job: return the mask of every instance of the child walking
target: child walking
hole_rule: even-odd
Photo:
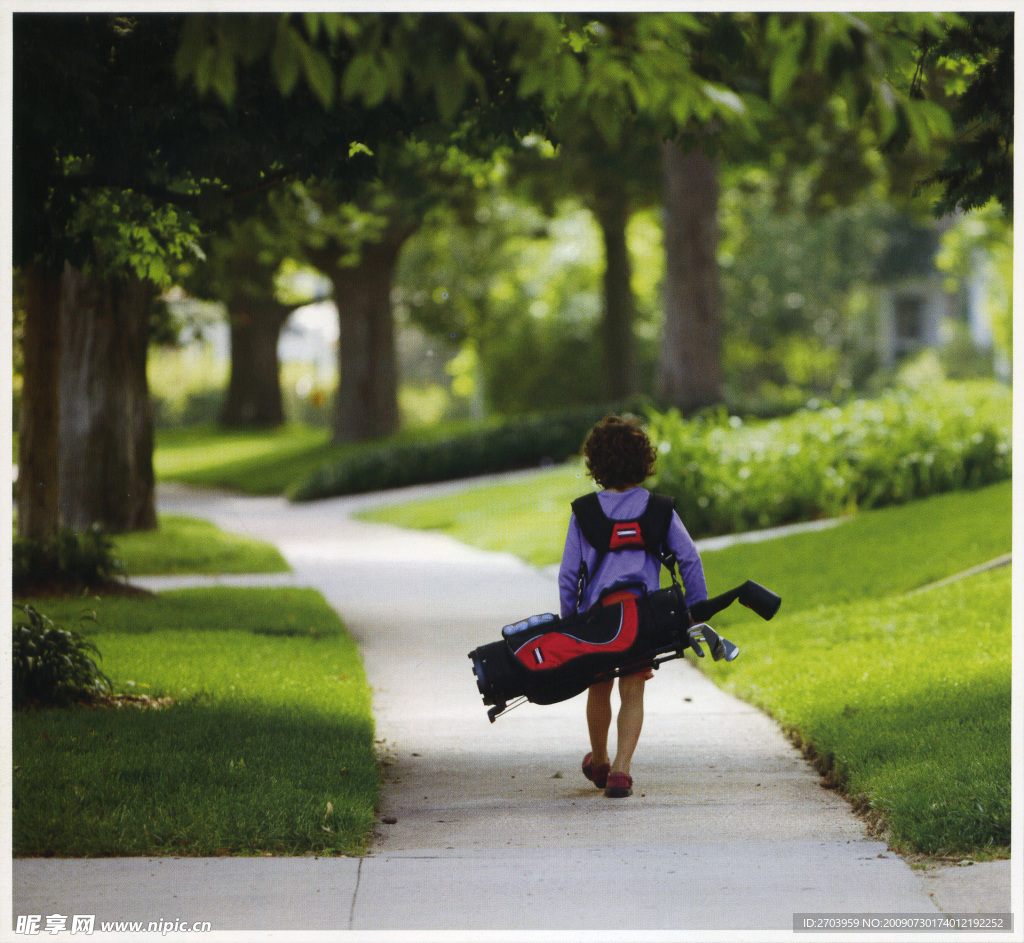
[[[688,607],[708,597],[700,555],[677,513],[673,509],[663,547],[639,547],[626,536],[602,555],[586,538],[574,512],[570,520],[559,575],[561,617],[616,601],[622,591],[638,595],[659,589],[661,562],[657,554],[662,548],[675,556]],[[643,516],[652,495],[642,484],[654,471],[656,453],[646,433],[635,421],[609,415],[590,432],[583,449],[588,473],[602,490],[596,493],[600,511],[613,522],[636,522]],[[591,749],[582,760],[583,775],[612,798],[628,797],[632,791],[631,762],[643,726],[645,682],[654,676],[649,666],[619,678],[620,707],[617,720],[617,739],[614,760],[609,757],[608,740],[612,717],[611,695],[615,679],[598,682],[589,687],[586,712]],[[616,533],[629,534],[633,529],[624,527]]]

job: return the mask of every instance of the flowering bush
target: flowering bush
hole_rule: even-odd
[[[677,411],[650,412],[649,433],[660,455],[653,488],[677,498],[677,508],[691,533],[698,537],[749,530],[833,516],[963,488],[972,488],[1011,477],[1011,390],[992,382],[943,383],[922,390],[895,389],[876,399],[856,400],[840,408],[821,404],[769,422],[746,422],[722,412],[685,421]]]

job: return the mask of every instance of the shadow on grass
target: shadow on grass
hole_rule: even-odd
[[[923,688],[910,683],[902,697],[874,700],[865,692],[851,692],[850,703],[823,711],[790,735],[810,756],[828,784],[840,788],[858,810],[900,850],[931,855],[965,854],[1009,850],[1011,815],[1011,690],[998,677],[975,678],[969,686]]]
[[[919,594],[795,612],[765,625],[738,624],[728,630],[745,657],[720,667],[713,675],[724,687],[770,713],[801,744],[812,749],[820,767],[832,783],[843,788],[859,810],[887,829],[889,839],[898,850],[934,855],[1008,852],[1010,815],[1011,663],[1011,572],[1008,567],[989,571]]]
[[[341,716],[334,720],[310,711],[251,703],[217,703],[201,696],[162,710],[76,708],[20,713],[14,721],[13,846],[14,856],[91,857],[149,855],[237,855],[360,854],[365,850],[374,819],[378,786],[372,724]]]

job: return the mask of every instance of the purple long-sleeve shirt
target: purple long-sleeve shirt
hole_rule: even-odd
[[[629,582],[643,584],[650,592],[659,589],[661,564],[657,557],[639,549],[625,549],[607,553],[595,574],[593,569],[598,553],[582,535],[574,515],[570,520],[559,575],[559,587],[562,618],[576,611],[578,578],[581,559],[586,561],[589,577],[579,609],[584,612],[597,601],[604,590],[615,585]],[[675,555],[688,606],[708,597],[701,559],[694,543],[677,514],[674,510],[665,544]],[[606,516],[614,520],[634,520],[642,516],[651,492],[641,487],[622,492],[600,491],[597,497]]]

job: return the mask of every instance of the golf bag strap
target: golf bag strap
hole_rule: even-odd
[[[656,556],[671,574],[673,583],[677,583],[675,556],[665,545],[674,509],[674,498],[652,493],[641,516],[634,520],[623,521],[610,519],[604,512],[595,491],[572,501],[572,509],[578,526],[585,539],[597,552],[592,574],[587,570],[586,562],[581,560],[577,584],[577,608],[581,602],[586,583],[598,569],[606,554],[621,549],[642,549]]]

